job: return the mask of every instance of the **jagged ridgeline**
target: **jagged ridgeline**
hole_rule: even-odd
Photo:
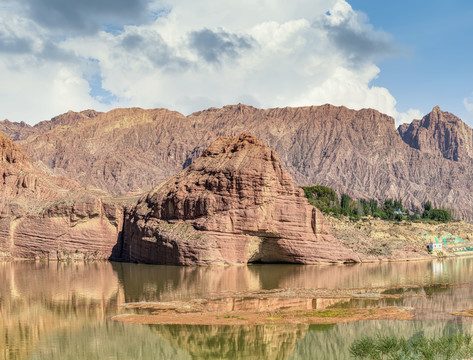
[[[297,185],[319,184],[332,187],[339,195],[345,193],[353,199],[376,199],[381,202],[388,198],[401,199],[405,208],[412,212],[417,208],[421,209],[426,200],[432,201],[434,208],[453,209],[453,217],[473,220],[473,177],[471,166],[473,144],[472,131],[467,125],[453,115],[436,108],[422,119],[396,129],[394,119],[373,109],[354,110],[329,105],[295,108],[269,109],[265,110],[243,105],[230,105],[219,109],[213,108],[186,116],[166,109],[143,110],[138,108],[118,109],[105,113],[89,111],[67,113],[32,127],[23,123],[0,122],[0,129],[23,145],[35,163],[57,174],[65,175],[83,184],[89,183],[114,194],[152,188],[190,164],[219,136],[234,136],[243,133],[253,134],[277,152],[283,165],[291,175]]]

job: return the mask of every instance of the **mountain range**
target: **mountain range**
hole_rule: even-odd
[[[69,112],[33,126],[23,123],[15,123],[5,120],[0,122],[0,130],[23,147],[36,166],[48,175],[61,175],[83,184],[90,184],[113,194],[148,190],[189,165],[219,136],[234,136],[244,133],[255,135],[276,152],[282,165],[287,169],[297,185],[325,185],[356,198],[375,198],[382,201],[386,198],[401,198],[405,206],[412,210],[429,200],[436,206],[452,210],[455,217],[473,220],[473,172],[471,166],[473,159],[473,130],[457,117],[436,107],[422,119],[396,128],[392,117],[371,109],[355,110],[329,105],[293,108],[260,109],[239,104],[204,110],[187,116],[165,109],[144,110],[139,108],[117,109],[104,113],[93,111]]]

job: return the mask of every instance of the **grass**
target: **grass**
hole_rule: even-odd
[[[225,315],[224,318],[227,319],[233,319],[242,320],[246,320],[248,319],[239,316],[231,315]]]
[[[319,310],[303,314],[304,317],[313,317],[326,318],[345,317],[349,317],[354,315],[358,313],[354,311],[350,311],[343,309],[327,309],[325,310]]]
[[[364,337],[353,342],[349,350],[352,357],[358,359],[446,359],[469,358],[473,353],[473,347],[472,336],[468,334],[458,333],[457,334],[444,336],[436,338],[427,338],[422,334],[416,334],[407,340],[403,337],[380,335],[373,337]]]

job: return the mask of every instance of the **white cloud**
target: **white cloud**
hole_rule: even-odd
[[[9,84],[0,88],[1,114],[5,114],[4,118],[8,118],[13,121],[24,121],[32,124],[42,120],[49,119],[53,116],[71,110],[79,111],[87,108],[104,109],[103,105],[90,98],[89,91],[89,85],[82,77],[80,69],[71,67],[55,66],[49,64],[44,66],[36,66],[32,68],[22,68],[20,73],[10,71],[0,65],[0,76],[3,84]]]
[[[166,107],[186,113],[212,106],[219,106],[244,100],[252,105],[263,107],[332,104],[356,108],[371,107],[403,120],[416,112],[399,114],[396,109],[396,101],[386,88],[372,86],[371,82],[378,76],[377,57],[391,54],[394,48],[393,41],[388,34],[373,29],[365,15],[355,11],[343,0],[297,0],[290,2],[283,0],[199,1],[185,0],[155,1],[151,8],[166,9],[167,15],[159,16],[154,22],[125,26],[121,31],[110,33],[104,31],[80,33],[58,40],[53,31],[43,27],[38,31],[17,31],[14,36],[20,39],[23,35],[35,45],[34,50],[27,49],[21,41],[13,49],[23,49],[24,54],[16,54],[13,59],[0,49],[0,77],[15,85],[0,90],[0,117],[35,122],[71,109],[95,108],[99,110],[119,106]],[[101,77],[101,87],[115,99],[108,105],[101,104],[99,96],[91,96],[91,87],[98,84],[88,83],[90,68],[86,65],[93,59],[94,74]],[[31,27],[32,19],[22,19]],[[27,109],[23,104],[25,99],[29,99]]]
[[[463,103],[468,112],[472,113],[473,115],[473,97],[468,98],[468,97],[463,99]]]
[[[404,123],[410,123],[414,120],[422,119],[424,115],[423,113],[416,109],[409,109],[407,112],[398,114],[397,119],[397,125],[400,125]]]

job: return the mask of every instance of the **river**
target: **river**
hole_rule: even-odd
[[[231,267],[181,267],[102,262],[0,262],[0,359],[300,359],[349,359],[349,344],[363,336],[380,334],[401,334],[407,338],[422,333],[429,337],[444,335],[456,332],[473,333],[472,318],[451,315],[450,313],[473,308],[473,257],[442,260],[410,262],[322,266],[284,265],[258,265]],[[186,300],[204,297],[212,293],[282,289],[357,289],[386,287],[390,292],[408,294],[401,298],[373,300],[361,299],[333,306],[351,307],[404,306],[414,308],[414,320],[359,321],[350,323],[315,325],[302,324],[278,325],[199,326],[193,325],[134,325],[111,321],[112,316],[125,313],[124,302]]]

